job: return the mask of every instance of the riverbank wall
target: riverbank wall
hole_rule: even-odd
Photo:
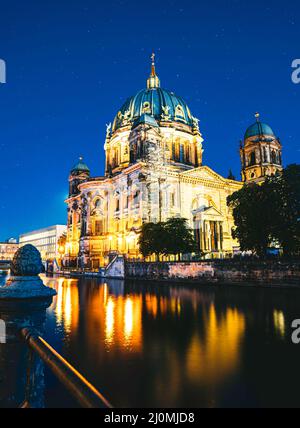
[[[177,262],[146,263],[148,262],[125,262],[124,271],[124,275],[126,279],[137,279],[163,281],[186,281],[207,284],[246,284],[281,285],[283,284],[300,285],[300,261],[293,261],[289,262],[283,261],[267,261],[217,260],[215,261]]]

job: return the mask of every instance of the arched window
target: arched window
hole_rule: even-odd
[[[266,147],[263,147],[263,159],[264,163],[267,163],[268,159],[267,161],[267,151]]]
[[[180,144],[180,162],[183,163],[185,162],[184,149],[184,144]]]
[[[181,106],[182,105],[177,105],[175,111],[175,116],[181,118],[183,118],[184,120],[185,117],[183,109]]]
[[[276,163],[279,165],[281,165],[281,160],[280,153],[278,150],[276,153]]]
[[[125,195],[124,198],[124,209],[128,209],[129,203],[129,199],[128,195]]]
[[[187,163],[191,163],[191,148],[189,142],[187,142],[186,145],[186,161]]]
[[[117,213],[120,209],[120,201],[119,197],[116,198],[115,206],[115,210]]]
[[[170,195],[170,204],[171,208],[175,207],[175,194],[173,191]]]
[[[256,155],[254,150],[250,155],[249,158],[249,165],[251,166],[256,164]]]
[[[271,162],[275,164],[276,164],[276,154],[275,150],[272,150],[271,155]]]
[[[180,143],[177,141],[175,144],[175,155],[174,159],[175,161],[179,161],[180,159]]]
[[[138,204],[139,200],[140,190],[136,190],[133,197],[133,201],[134,205]]]
[[[147,101],[143,103],[143,108],[142,112],[145,113],[151,113],[151,106],[150,102]]]
[[[95,200],[94,204],[94,208],[97,209],[101,207],[101,199],[99,198]]]

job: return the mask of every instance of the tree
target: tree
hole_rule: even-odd
[[[291,256],[292,255],[299,254],[300,250],[300,165],[292,164],[283,170],[282,174],[274,176],[269,179],[267,184],[269,192],[271,193],[274,200],[274,211],[272,217],[272,233],[274,237],[281,245],[285,255]]]
[[[158,261],[161,254],[167,255],[172,254],[180,256],[180,254],[196,252],[197,250],[197,245],[192,232],[189,228],[186,219],[180,218],[172,218],[164,222],[152,223],[147,223],[143,224],[139,239],[139,245],[140,251],[145,258],[153,254],[156,255]]]
[[[232,232],[233,237],[238,239],[242,251],[251,250],[261,257],[265,256],[268,248],[272,242],[272,218],[274,210],[274,200],[268,191],[266,191],[266,184],[259,185],[252,183],[244,187],[227,198],[227,204],[232,209],[235,226]]]
[[[278,173],[269,177],[260,185],[255,184],[245,185],[242,189],[228,197],[227,201],[228,205],[232,208],[235,225],[232,236],[238,239],[242,250],[251,250],[260,256],[264,256],[269,246],[274,243],[278,243],[283,249],[284,254],[289,256],[299,254],[300,252],[300,165],[293,164],[285,168],[282,173]]]
[[[165,234],[164,230],[163,223],[155,223],[152,222],[148,223],[144,223],[142,226],[141,232],[139,236],[138,244],[140,249],[141,254],[145,257],[155,254],[158,261],[159,255],[163,254],[165,249],[164,238]]]
[[[197,244],[194,238],[193,234],[191,230],[188,226],[187,220],[183,218],[171,218],[167,220],[164,226],[166,239],[165,237],[165,254],[169,254],[178,255],[180,260],[180,254],[192,253],[197,251]]]

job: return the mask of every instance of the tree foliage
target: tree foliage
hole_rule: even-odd
[[[272,233],[281,245],[285,254],[290,255],[298,254],[300,251],[300,165],[293,164],[284,169],[282,174],[274,177],[268,182],[268,187],[275,201],[272,224],[273,229]]]
[[[285,254],[290,255],[299,253],[300,247],[300,165],[290,165],[282,173],[269,177],[265,182],[260,185],[254,183],[246,185],[240,190],[234,193],[228,197],[227,202],[229,206],[232,210],[235,224],[233,231],[233,237],[238,239],[240,244],[241,250],[251,250],[260,256],[264,256],[269,246],[275,243],[280,244],[283,249]]]
[[[164,237],[164,228],[162,223],[157,223],[149,222],[142,225],[141,233],[140,233],[138,242],[141,254],[145,257],[155,254],[158,259],[159,255],[164,253],[165,245],[163,241]]]
[[[192,232],[188,225],[187,220],[182,218],[169,218],[166,222],[148,223],[143,224],[139,239],[139,246],[141,254],[145,257],[155,254],[158,260],[159,255],[177,255],[191,253],[197,251],[197,246]]]
[[[264,186],[260,186],[254,183],[243,187],[240,191],[234,193],[228,197],[228,205],[232,208],[235,226],[232,232],[233,237],[239,240],[241,251],[250,250],[254,251],[257,255],[262,256],[265,254],[272,241],[271,230],[271,221],[272,213],[271,206],[272,200],[265,190]]]

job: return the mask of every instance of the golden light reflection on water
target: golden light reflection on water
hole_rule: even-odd
[[[124,336],[127,342],[128,341],[129,341],[133,333],[133,323],[134,325],[133,318],[133,303],[131,298],[126,298],[125,303],[124,322]]]
[[[273,312],[273,316],[274,326],[276,331],[281,338],[284,338],[285,336],[286,324],[284,314],[283,312],[278,310],[274,310]]]
[[[113,344],[114,330],[114,309],[115,305],[114,300],[110,296],[106,304],[105,326],[105,336],[107,345],[111,346]]]
[[[77,284],[77,280],[69,279],[59,278],[55,280],[55,283],[52,279],[48,281],[44,279],[48,286],[55,288],[57,292],[57,294],[54,298],[50,309],[54,311],[56,315],[57,320],[59,324],[63,324],[65,330],[68,332],[77,328],[79,319],[79,297]]]
[[[188,375],[191,381],[196,381],[200,378],[207,383],[212,382],[222,382],[224,378],[237,369],[239,363],[240,349],[240,343],[245,331],[245,317],[235,309],[228,308],[218,319],[214,305],[210,305],[208,313],[204,315],[206,328],[202,338],[199,333],[195,331],[186,354],[186,365]]]
[[[198,404],[197,394],[203,395],[207,405],[215,402],[218,390],[222,391],[228,380],[234,379],[244,364],[242,348],[247,345],[247,331],[253,332],[258,322],[247,305],[234,305],[229,296],[212,291],[204,291],[182,287],[135,286],[113,281],[101,284],[96,280],[48,279],[44,281],[58,291],[51,308],[57,322],[68,335],[68,351],[76,358],[80,359],[83,367],[88,367],[91,372],[91,379],[99,377],[100,386],[106,378],[108,390],[112,383],[117,386],[121,397],[129,397],[128,388],[132,393],[131,402],[135,403],[134,399],[141,387],[141,378],[153,405],[161,404],[172,407],[177,403],[183,403],[188,391],[190,403]],[[264,327],[269,333],[271,322],[274,335],[280,341],[284,338],[288,324],[283,311],[273,307]],[[125,399],[123,406],[129,405]]]
[[[166,348],[169,368],[177,376],[169,375],[172,380],[172,394],[179,392],[181,376],[192,383],[220,383],[236,369],[239,363],[240,355],[240,347],[245,331],[245,316],[236,309],[228,307],[227,309],[217,313],[214,301],[202,299],[192,289],[190,293],[185,289],[182,296],[178,290],[169,296],[163,296],[148,292],[115,295],[106,283],[86,290],[86,299],[84,313],[85,342],[87,347],[98,354],[108,352],[112,355],[126,353],[142,354],[145,341],[157,341],[159,348],[155,348],[159,355]],[[59,323],[63,323],[65,329],[69,332],[73,333],[77,331],[79,322],[79,294],[76,280],[70,279],[56,279],[57,296],[52,306]],[[143,337],[143,319],[146,315],[149,324],[160,323],[160,330],[164,333],[166,320],[168,319],[168,344],[164,343],[158,335],[150,337],[152,331],[148,329],[148,337]],[[177,351],[177,336],[176,329],[184,327],[187,319],[194,316],[193,324],[187,324],[185,348]],[[283,334],[284,326],[284,316],[280,313],[274,312],[274,323],[277,329]],[[157,385],[159,389],[159,380]]]

